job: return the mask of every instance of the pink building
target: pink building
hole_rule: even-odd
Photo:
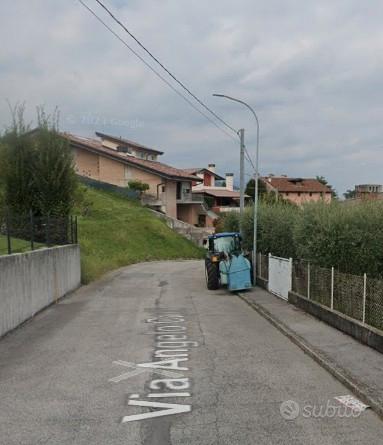
[[[289,178],[286,176],[281,176],[279,177],[270,175],[270,176],[261,178],[265,185],[268,192],[274,192],[278,196],[290,201],[298,205],[301,205],[308,202],[314,202],[322,200],[327,203],[330,203],[332,199],[332,192],[330,188],[316,179],[308,178]]]
[[[214,225],[214,221],[218,219],[220,214],[228,212],[239,212],[240,208],[240,192],[234,189],[234,177],[233,173],[226,173],[225,177],[218,175],[215,170],[215,164],[209,164],[207,168],[196,168],[184,169],[187,173],[198,177],[201,182],[193,182],[192,192],[194,196],[198,196],[202,195],[204,199],[206,211],[206,215],[200,217],[200,224],[206,227],[210,227]],[[246,203],[250,197],[245,194]]]

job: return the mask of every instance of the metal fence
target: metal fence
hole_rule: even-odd
[[[304,260],[299,260],[295,259],[292,262],[291,290],[301,296],[325,306],[331,310],[339,312],[348,316],[362,323],[378,329],[383,330],[383,280],[370,278],[365,274],[360,276],[343,273],[333,268],[329,269],[317,266]],[[269,280],[269,256],[259,253],[257,264],[257,277],[267,281]]]
[[[31,213],[28,215],[16,215],[9,212],[4,212],[0,219],[0,255],[22,252],[48,246],[75,244],[78,240],[77,217],[53,217],[49,216],[41,217],[36,217]]]
[[[269,262],[268,255],[265,255],[261,253],[258,253],[257,264],[257,277],[258,277],[266,281],[268,281],[269,277]]]

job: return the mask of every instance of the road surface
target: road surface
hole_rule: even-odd
[[[61,444],[92,445],[139,444],[146,445],[189,444],[194,445],[301,444],[346,445],[366,443],[380,444],[383,436],[383,422],[370,410],[354,414],[333,397],[348,395],[349,391],[241,300],[224,290],[210,292],[205,289],[203,263],[198,261],[146,263],[125,268],[79,291],[39,314],[35,318],[0,341],[0,445]]]

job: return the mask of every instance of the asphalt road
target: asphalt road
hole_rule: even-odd
[[[149,263],[128,267],[110,275],[101,281],[84,288],[38,315],[32,320],[0,341],[0,445],[48,444],[103,445],[228,444],[232,445],[261,444],[377,444],[382,442],[383,422],[369,409],[356,417],[333,397],[350,394],[348,390],[242,301],[224,290],[210,292],[206,290],[202,261]]]

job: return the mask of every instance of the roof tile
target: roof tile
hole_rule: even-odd
[[[272,177],[263,177],[262,180],[267,184],[269,184],[279,192],[316,192],[331,193],[331,189],[320,182],[316,179],[312,178],[299,178],[277,177]]]
[[[160,176],[170,179],[185,179],[195,181],[201,181],[201,179],[196,176],[186,173],[184,170],[175,168],[163,163],[156,161],[143,160],[129,155],[119,153],[115,150],[103,146],[101,142],[97,140],[73,135],[69,133],[62,133],[62,135],[72,143],[79,144],[84,148],[92,151],[112,157],[119,161],[127,164],[134,165],[138,168],[152,171]]]

